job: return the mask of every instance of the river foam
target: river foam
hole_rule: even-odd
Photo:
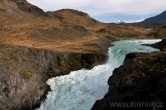
[[[90,70],[83,69],[76,71],[74,71],[69,74],[64,76],[60,76],[49,79],[46,83],[50,86],[52,91],[48,92],[47,99],[43,102],[38,110],[90,110],[95,102],[97,100],[102,99],[105,94],[106,94],[108,90],[108,86],[107,83],[108,79],[112,74],[113,70],[123,64],[125,57],[128,53],[137,52],[146,52],[160,51],[157,49],[155,49],[151,47],[140,45],[143,44],[150,44],[155,43],[160,41],[162,40],[125,40],[114,42],[114,46],[110,47],[108,52],[109,58],[109,59],[106,64],[96,66]]]

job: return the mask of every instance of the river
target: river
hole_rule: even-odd
[[[49,92],[46,99],[37,110],[90,110],[95,102],[97,100],[102,99],[107,92],[109,87],[107,83],[109,77],[111,76],[114,69],[117,68],[123,64],[125,57],[128,53],[137,52],[142,52],[146,53],[150,52],[159,51],[158,49],[155,49],[151,47],[140,45],[143,44],[152,44],[160,41],[162,40],[122,40],[113,43],[114,45],[109,48],[108,54],[109,58],[106,64],[96,66],[90,70],[84,69],[82,69],[77,71],[73,71],[69,74],[64,76],[60,76],[49,79],[46,83],[50,86],[52,91]]]

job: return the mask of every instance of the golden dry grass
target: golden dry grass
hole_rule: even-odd
[[[50,15],[46,16],[34,15],[35,14],[25,12],[18,8],[18,7],[15,2],[9,1],[7,2],[9,3],[4,3],[0,1],[1,10],[2,9],[6,11],[1,11],[0,16],[0,43],[3,44],[18,46],[22,46],[41,49],[47,49],[60,52],[83,52],[81,51],[89,52],[93,51],[100,50],[100,44],[109,40],[113,40],[121,38],[122,39],[127,37],[131,34],[134,35],[138,35],[134,38],[142,37],[141,35],[147,32],[145,29],[138,27],[127,25],[125,25],[107,24],[96,21],[86,14],[72,10],[65,10],[59,11],[52,13],[47,13]],[[103,28],[110,32],[112,33],[98,33],[99,30],[103,29]],[[105,36],[110,36],[106,38]],[[28,6],[29,8],[29,3]],[[133,37],[135,36],[130,36]]]

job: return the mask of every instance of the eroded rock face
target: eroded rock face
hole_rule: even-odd
[[[166,105],[165,106],[166,98],[166,69],[166,52],[163,50],[164,51],[147,54],[137,54],[139,53],[129,54],[126,58],[126,60],[124,64],[119,68],[114,70],[113,74],[109,79],[108,83],[110,88],[108,92],[102,100],[98,100],[93,107],[92,110],[143,110],[143,109],[147,110],[151,110],[152,106],[148,108],[144,106],[140,108],[131,108],[120,106],[122,107],[116,106],[117,105],[113,106],[111,104],[119,103],[123,102],[123,104],[127,102],[131,103],[132,102],[159,102],[159,107],[157,108],[154,107],[155,110],[163,110]],[[162,42],[163,45],[163,41],[154,45],[159,45],[158,48],[163,46],[160,45]]]
[[[49,89],[48,85],[45,83],[48,78],[60,75],[68,74],[70,71],[75,70],[82,68],[90,68],[95,65],[104,61],[105,61],[106,56],[102,54],[92,53],[57,53],[46,50],[41,50],[29,48],[21,47],[15,47],[3,45],[0,45],[0,88],[1,86],[0,93],[0,110],[30,110],[40,105],[41,102],[47,93]]]

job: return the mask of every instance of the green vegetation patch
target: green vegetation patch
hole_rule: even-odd
[[[27,79],[30,79],[32,76],[34,74],[30,71],[26,71],[23,73],[23,77]]]

